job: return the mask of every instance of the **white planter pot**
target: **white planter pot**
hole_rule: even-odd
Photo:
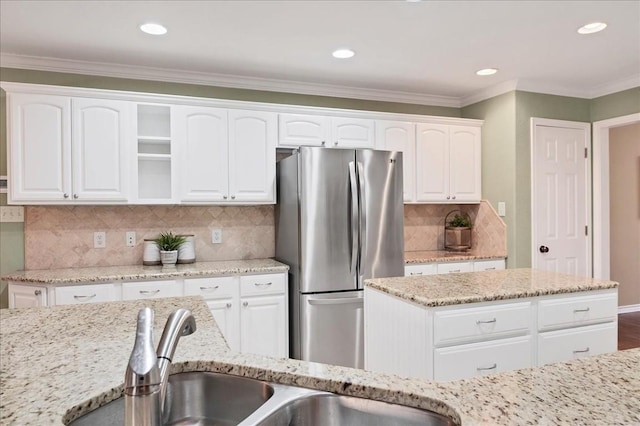
[[[177,261],[178,254],[178,250],[168,251],[162,251],[161,249],[160,254],[161,261],[163,265],[175,265]]]

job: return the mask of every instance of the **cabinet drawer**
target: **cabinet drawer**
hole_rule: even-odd
[[[578,325],[585,325],[611,321],[617,319],[617,292],[606,294],[578,296],[556,298],[548,300],[540,300],[538,307],[538,330],[546,330],[571,327]]]
[[[437,273],[437,268],[436,264],[413,264],[405,266],[405,276],[433,275]]]
[[[441,263],[437,264],[437,274],[457,273],[464,272],[473,272],[473,266],[472,262],[451,262],[449,263]]]
[[[185,296],[201,296],[205,299],[209,300],[225,298],[236,296],[238,293],[238,282],[237,277],[212,277],[208,278],[185,279]]]
[[[286,293],[285,278],[284,274],[265,274],[263,275],[249,275],[240,277],[240,292],[241,296],[272,294]]]
[[[617,349],[617,322],[609,322],[611,323],[600,324],[565,330],[560,330],[541,333],[538,336],[538,365],[542,365],[550,363],[563,361],[610,352],[615,352]]]
[[[123,300],[131,300],[168,297],[178,297],[183,295],[182,286],[174,280],[165,280],[161,281],[131,282],[123,283]]]
[[[531,336],[523,336],[495,341],[463,345],[434,350],[434,379],[442,381],[456,380],[524,368],[533,367],[532,356],[532,347]]]
[[[504,258],[499,260],[495,260],[473,261],[473,271],[475,272],[493,270],[505,270],[505,262]]]
[[[529,333],[531,326],[531,302],[520,302],[473,308],[451,309],[435,312],[434,317],[434,345],[439,346],[457,343],[494,339],[500,337]]]
[[[55,295],[56,305],[64,305],[90,303],[107,302],[115,300],[115,289],[113,284],[109,283],[110,284],[100,284],[73,286],[57,287],[55,289]]]

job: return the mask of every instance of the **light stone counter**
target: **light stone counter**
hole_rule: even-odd
[[[365,284],[370,287],[400,298],[430,307],[530,297],[614,288],[618,288],[618,282],[594,279],[531,269],[507,269],[501,270],[479,272],[372,279],[365,280]]]
[[[179,307],[191,308],[197,320],[197,332],[180,340],[172,371],[216,371],[392,402],[429,409],[449,416],[462,425],[493,424],[639,424],[640,417],[640,349],[620,352],[532,369],[450,383],[439,383],[300,361],[234,353],[229,351],[204,302],[198,298],[163,299],[43,308],[0,310],[0,425],[34,425],[61,424],[120,396],[126,363],[133,343],[137,310],[148,305],[155,309],[155,336],[159,335],[168,314]]]
[[[51,285],[72,285],[80,283],[99,283],[106,282],[180,278],[221,275],[246,274],[281,272],[288,272],[289,266],[271,259],[254,259],[248,260],[197,262],[190,264],[180,264],[175,267],[149,266],[138,265],[59,269],[18,271],[2,277],[2,280],[7,281]]]
[[[411,251],[405,252],[405,264],[428,263],[466,261],[497,259],[503,259],[507,257],[507,253],[495,254],[490,254],[474,251],[473,250],[465,252],[453,252],[442,250],[431,250],[429,251]]]

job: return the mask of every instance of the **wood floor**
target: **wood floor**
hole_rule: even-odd
[[[632,313],[622,314],[618,315],[618,350],[636,348],[640,347],[640,312],[634,312]]]

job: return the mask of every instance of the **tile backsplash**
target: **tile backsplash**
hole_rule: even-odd
[[[76,267],[130,265],[142,263],[143,240],[154,238],[161,232],[170,230],[179,234],[195,234],[196,256],[199,261],[267,258],[275,256],[275,207],[271,205],[261,206],[26,206],[25,211],[25,269],[42,269]],[[506,255],[506,226],[487,201],[477,205],[405,205],[405,247],[406,251],[438,250],[443,248],[443,225],[445,216],[452,210],[459,209],[468,213],[474,222],[473,239],[473,249],[491,255]],[[104,231],[106,235],[106,249],[93,249],[93,234],[97,231]],[[222,228],[223,244],[212,244],[210,231],[214,228]],[[136,231],[136,247],[125,247],[125,236],[128,231]]]

